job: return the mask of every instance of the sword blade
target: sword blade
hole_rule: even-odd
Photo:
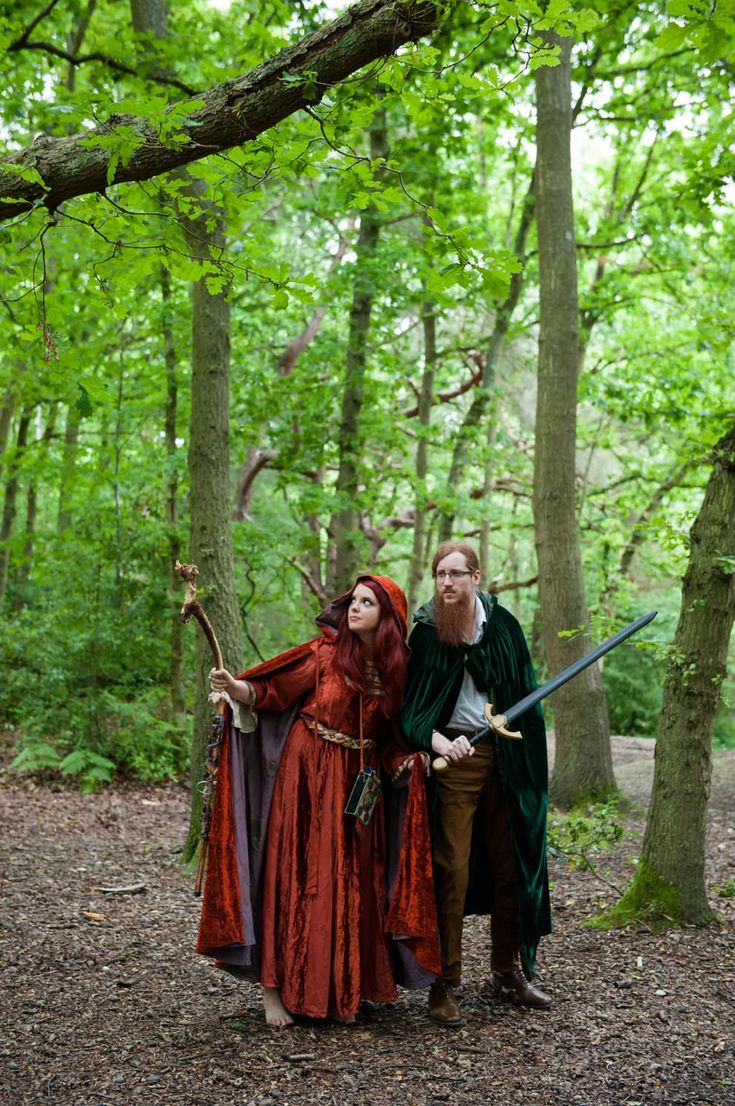
[[[605,641],[590,652],[577,660],[504,712],[506,728],[533,707],[580,673],[603,656],[651,622],[657,616],[657,611],[652,611],[638,618],[613,636]],[[486,728],[471,739],[472,745],[491,732],[491,727]]]

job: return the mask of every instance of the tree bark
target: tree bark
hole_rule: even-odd
[[[57,529],[60,533],[69,528],[72,518],[70,500],[76,472],[76,463],[78,451],[79,431],[81,420],[80,412],[76,404],[70,404],[67,410],[60,480],[57,520]]]
[[[68,35],[67,48],[70,55],[76,57],[84,41],[93,14],[96,7],[96,0],[87,0],[86,10],[78,16]],[[68,66],[65,86],[69,92],[74,92],[76,85],[76,66],[70,62]]]
[[[12,582],[12,603],[14,611],[21,610],[26,603],[28,596],[28,586],[31,574],[35,537],[38,502],[38,477],[34,474],[29,477],[26,494],[26,517],[23,549],[19,565]],[[51,406],[43,433],[41,449],[46,450],[54,436],[58,407],[55,402]]]
[[[4,599],[7,589],[10,559],[10,541],[12,536],[17,510],[17,503],[19,487],[19,470],[27,445],[28,432],[34,409],[34,404],[24,406],[19,417],[15,448],[8,462],[8,467],[2,517],[0,524],[0,604]]]
[[[548,40],[561,46],[560,66],[537,70],[537,164],[536,197],[540,282],[540,321],[533,502],[543,640],[550,671],[555,674],[589,650],[588,613],[578,535],[575,503],[577,376],[579,344],[579,322],[570,147],[571,122],[570,41],[549,33]],[[615,792],[606,701],[599,668],[594,664],[556,693],[554,700],[556,754],[550,794],[556,803],[566,808],[591,797],[602,798]]]
[[[191,414],[188,458],[191,520],[190,561],[198,566],[202,585],[201,602],[218,636],[225,666],[235,672],[241,669],[243,650],[241,623],[235,588],[229,458],[230,344],[229,334],[230,308],[225,294],[210,295],[203,280],[193,284]],[[193,856],[199,841],[200,801],[195,785],[202,776],[211,711],[208,674],[213,662],[209,646],[201,632],[196,635],[194,731],[192,745],[192,818],[182,857],[186,860]],[[201,213],[196,221],[183,221],[191,252],[209,260],[215,250],[225,246],[221,213],[201,200]],[[207,222],[214,223],[214,230],[208,229]]]
[[[683,583],[680,614],[664,685],[662,709],[658,720],[653,787],[640,860],[629,890],[610,916],[622,920],[641,915],[689,924],[702,924],[715,917],[707,898],[705,879],[706,808],[710,790],[712,734],[722,685],[727,671],[728,652],[735,612],[735,423],[715,446],[713,468],[698,515],[690,532],[690,557]]]
[[[369,206],[363,213],[356,247],[355,270],[339,437],[339,470],[335,488],[339,504],[332,523],[335,551],[332,587],[338,594],[351,585],[358,567],[358,515],[357,504],[361,447],[360,425],[367,357],[367,343],[376,286],[373,261],[382,223],[381,218],[375,206]],[[387,139],[385,127],[385,114],[383,109],[376,114],[370,132],[370,155],[373,162],[387,157]]]
[[[416,449],[416,498],[413,535],[413,543],[409,574],[408,597],[409,618],[418,605],[419,592],[423,579],[425,559],[425,543],[427,524],[426,497],[426,479],[428,472],[428,432],[431,421],[436,360],[436,320],[435,305],[428,301],[423,303],[421,308],[424,339],[424,370],[422,376],[418,407],[419,424],[424,432],[420,434]]]
[[[179,613],[180,605],[180,579],[172,570],[177,560],[181,560],[181,543],[178,514],[178,481],[176,473],[178,394],[177,355],[173,334],[170,280],[168,272],[163,266],[161,272],[162,320],[162,334],[167,387],[165,414],[164,418],[166,451],[169,468],[166,498],[166,516],[169,532],[169,554],[173,594],[172,602],[170,643],[169,687],[172,718],[183,720],[184,712],[183,677],[183,626]]]
[[[190,518],[190,562],[197,565],[203,592],[198,597],[217,635],[225,666],[232,671],[240,670],[243,652],[241,624],[236,594],[233,551],[229,453],[230,351],[230,306],[225,294],[209,294],[204,280],[192,284],[192,360],[190,429],[188,458]],[[195,686],[191,765],[191,816],[187,838],[181,854],[184,863],[193,858],[200,843],[201,799],[196,786],[204,770],[211,713],[208,674],[214,660],[205,636],[197,632],[195,644]],[[222,211],[203,199],[204,182],[188,180],[187,191],[197,200],[196,217],[182,217],[181,224],[190,252],[198,259],[209,260],[226,245]],[[130,0],[135,30],[159,40],[167,34],[167,13],[165,0]],[[167,441],[175,440],[175,381],[168,372]],[[159,63],[153,51],[148,59],[153,68]]]
[[[203,93],[199,98],[205,105],[194,110],[182,127],[191,141],[165,145],[147,120],[131,115],[113,114],[105,123],[78,136],[52,138],[40,136],[24,151],[5,160],[16,168],[37,171],[43,182],[25,180],[12,171],[0,171],[0,221],[12,218],[40,203],[52,211],[67,199],[90,193],[101,193],[114,184],[146,180],[211,155],[246,143],[305,106],[313,106],[327,90],[373,60],[392,54],[402,45],[428,34],[436,25],[436,4],[409,0],[361,0],[331,22],[252,70]],[[91,139],[109,137],[119,127],[129,128],[140,136],[141,144],[124,165],[118,163],[110,175],[111,149],[89,145]]]
[[[493,331],[490,337],[479,384],[456,439],[448,479],[448,492],[450,497],[460,484],[474,432],[487,416],[489,423],[493,420],[496,395],[496,368],[513,314],[519,300],[526,270],[522,269],[512,275],[507,296],[497,311]],[[534,219],[534,174],[532,174],[524,200],[514,244],[514,255],[524,261],[528,235]],[[440,522],[439,541],[451,539],[455,518],[455,512],[443,514]],[[487,555],[489,527],[481,532],[481,567],[484,577],[488,576]],[[494,439],[495,428],[490,424],[487,434],[490,445]],[[486,476],[484,484],[484,497],[490,492],[491,480]]]
[[[125,572],[125,543],[123,535],[122,508],[121,465],[125,441],[123,412],[125,395],[126,373],[124,347],[121,343],[117,351],[118,371],[114,420],[112,457],[113,455],[113,494],[115,527],[114,550],[114,601],[117,609],[121,611],[123,602],[123,583]]]
[[[11,424],[16,402],[15,387],[13,383],[7,384],[0,409],[0,475],[2,474],[4,454],[6,449],[10,432]]]
[[[151,40],[146,48],[145,59],[150,67],[154,67],[160,71],[160,67],[155,56],[155,40],[164,40],[168,34],[168,0],[130,0],[132,26],[137,35],[148,36]]]

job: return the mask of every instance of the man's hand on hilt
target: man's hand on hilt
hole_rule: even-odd
[[[443,757],[448,762],[455,763],[469,756],[474,755],[475,750],[466,736],[460,735],[452,741],[438,731],[434,731],[432,735],[432,751],[439,756]]]

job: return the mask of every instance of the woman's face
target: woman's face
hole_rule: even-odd
[[[358,583],[353,591],[348,610],[348,626],[350,630],[364,640],[370,640],[374,637],[380,618],[380,609],[378,601],[373,591],[363,584]]]

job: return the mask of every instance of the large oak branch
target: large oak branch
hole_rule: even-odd
[[[207,91],[199,98],[205,103],[189,116],[190,141],[176,146],[162,144],[157,132],[145,119],[130,115],[114,115],[101,126],[71,137],[38,137],[27,150],[4,159],[4,164],[37,171],[45,185],[19,177],[16,172],[0,169],[0,222],[41,203],[52,211],[62,202],[73,197],[106,190],[111,149],[88,145],[91,138],[109,136],[119,127],[129,128],[144,141],[124,165],[118,165],[111,180],[115,184],[149,179],[209,155],[246,143],[321,96],[327,90],[372,61],[392,54],[399,46],[427,34],[436,25],[436,6],[419,0],[361,0],[330,23],[247,73]]]

